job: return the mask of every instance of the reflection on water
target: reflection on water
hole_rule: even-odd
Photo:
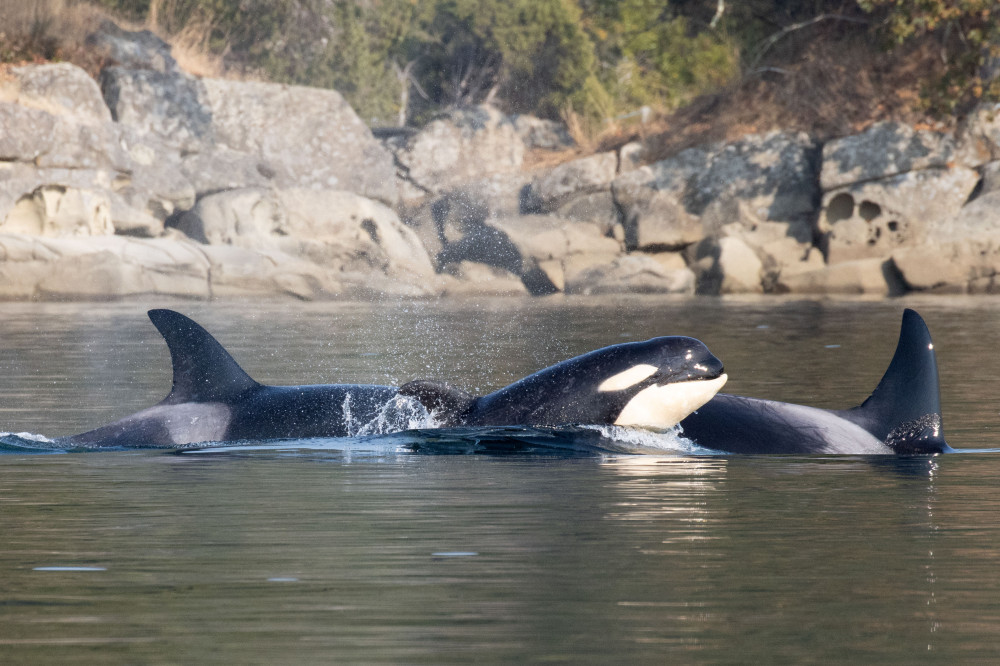
[[[1000,656],[1000,454],[990,453],[908,458],[648,455],[414,455],[394,442],[360,438],[339,444],[296,443],[196,453],[134,452],[0,456],[0,663],[440,663],[549,661],[575,663],[753,662],[994,663]],[[283,307],[185,304],[179,308],[207,325],[257,379],[278,383],[333,381],[395,383],[430,374],[481,392],[595,346],[667,333],[695,334],[726,362],[734,391],[831,407],[855,405],[871,391],[892,355],[902,305],[890,304],[625,300],[380,306],[308,304],[287,315]],[[57,435],[83,430],[157,401],[169,387],[169,360],[164,346],[138,306],[12,305],[0,305],[0,430]],[[946,431],[953,446],[992,447],[999,409],[992,400],[1000,360],[988,350],[1000,310],[984,300],[957,305],[916,303],[930,325],[940,355]],[[525,440],[551,442],[541,433],[521,433]]]

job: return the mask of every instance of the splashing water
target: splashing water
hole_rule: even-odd
[[[360,424],[350,417],[349,393],[344,399],[344,414],[348,429],[349,436],[360,437],[390,434],[408,430],[428,429],[435,428],[441,425],[427,409],[415,399],[407,396],[396,396],[384,405],[375,417],[366,423]]]

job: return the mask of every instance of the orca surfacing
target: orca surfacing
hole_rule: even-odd
[[[874,392],[859,406],[846,410],[827,410],[800,405],[725,394],[719,394],[681,422],[683,435],[703,447],[731,453],[792,454],[920,454],[952,451],[943,436],[937,364],[933,343],[925,322],[915,311],[908,309],[904,312],[897,348],[889,366]]]
[[[668,428],[715,395],[726,381],[721,362],[697,339],[682,337],[664,337],[607,347],[558,363],[480,399],[435,382],[417,381],[398,387],[375,385],[343,384],[292,386],[271,386],[255,382],[212,335],[191,319],[171,310],[159,309],[147,313],[169,347],[173,371],[173,386],[167,397],[158,404],[101,427],[56,441],[70,447],[176,447],[195,443],[348,436],[357,425],[371,422],[396,398],[415,399],[443,425],[526,425],[615,424]]]

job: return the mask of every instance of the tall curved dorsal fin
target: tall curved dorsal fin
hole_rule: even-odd
[[[170,351],[173,369],[173,383],[171,392],[163,402],[170,404],[189,402],[223,402],[259,385],[237,363],[216,339],[197,323],[182,314],[166,309],[154,309],[146,313],[164,338]]]
[[[883,377],[869,398],[857,408],[842,413],[845,417],[861,426],[899,452],[915,452],[938,450],[945,444],[941,422],[941,409],[937,365],[933,342],[924,320],[914,310],[906,309],[903,316],[899,338],[894,355]]]

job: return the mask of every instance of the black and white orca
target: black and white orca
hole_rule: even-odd
[[[101,427],[56,441],[68,447],[174,447],[204,442],[349,436],[353,425],[371,422],[397,397],[414,398],[445,425],[527,425],[614,424],[669,428],[714,396],[727,380],[722,365],[699,340],[683,337],[664,337],[607,347],[554,365],[493,393],[477,398],[435,382],[415,381],[401,387],[348,384],[289,386],[263,385],[252,379],[213,336],[191,319],[171,310],[159,309],[147,313],[169,347],[173,369],[173,386],[167,397],[158,404]]]
[[[723,452],[761,454],[920,454],[952,451],[944,439],[936,358],[932,339],[924,321],[914,310],[906,309],[903,316],[900,335],[894,356],[876,389],[860,406],[846,410],[825,410],[802,405],[724,394],[717,395],[681,422],[682,434],[700,446]]]

